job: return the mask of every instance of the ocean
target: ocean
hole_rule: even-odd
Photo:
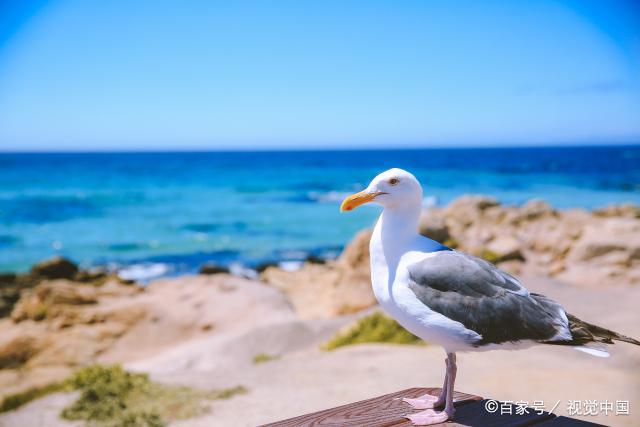
[[[122,271],[123,276],[145,280],[158,276],[192,273],[208,260],[233,267],[235,272],[266,262],[279,262],[291,267],[309,255],[334,258],[358,230],[373,225],[379,209],[367,206],[347,215],[338,213],[343,196],[361,189],[378,173],[394,166],[412,171],[425,186],[425,205],[442,205],[465,193],[489,194],[504,203],[521,204],[533,198],[543,199],[558,209],[599,207],[613,203],[640,203],[640,146],[586,147],[332,151],[100,153],[0,153],[0,271],[26,271],[33,263],[57,254],[68,257],[85,267],[104,266]]]

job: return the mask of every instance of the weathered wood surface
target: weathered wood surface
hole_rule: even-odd
[[[440,392],[440,388],[412,388],[397,392],[285,420],[264,425],[263,427],[373,427],[411,427],[411,423],[403,416],[416,411],[400,400],[404,397],[417,397],[426,393],[437,396]],[[600,425],[565,417],[559,417],[553,414],[545,412],[540,414],[531,408],[528,414],[517,415],[514,407],[512,415],[486,412],[485,405],[486,400],[478,396],[459,392],[455,392],[454,398],[456,407],[455,422],[449,422],[438,425],[444,427],[481,426],[485,427],[523,427],[527,426],[546,427],[583,427]]]
[[[262,427],[290,427],[313,426],[358,427],[369,426],[374,427],[407,426],[411,425],[403,415],[413,412],[409,406],[400,399],[404,397],[417,397],[426,393],[437,395],[441,392],[439,388],[413,388],[346,405],[317,412],[266,425]],[[481,397],[458,392],[455,392],[456,409],[467,403],[480,400]],[[448,426],[453,427],[457,424],[449,423]]]

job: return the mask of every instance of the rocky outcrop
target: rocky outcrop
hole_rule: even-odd
[[[525,271],[530,274],[551,276],[579,286],[598,286],[640,284],[640,209],[632,205],[611,206],[592,212],[579,209],[557,211],[542,200],[533,200],[521,206],[500,205],[494,198],[473,195],[458,198],[445,207],[426,209],[420,219],[419,232],[446,245],[484,258],[515,274]],[[299,271],[284,271],[272,266],[261,272],[261,280],[283,291],[290,299],[301,316],[309,318],[320,318],[355,312],[375,304],[370,287],[368,247],[371,231],[363,231],[356,236],[337,260],[321,265],[305,263]]]
[[[560,279],[580,285],[592,285],[597,286],[635,284],[640,284],[640,220],[629,216],[623,217],[606,217],[586,223],[582,232],[567,253],[564,263],[564,267],[557,275]]]
[[[215,263],[207,263],[203,265],[202,265],[199,270],[199,274],[208,275],[218,274],[229,273],[229,269],[227,267],[219,265]]]
[[[7,316],[12,312],[14,305],[19,299],[21,294],[35,287],[40,283],[51,280],[60,279],[88,284],[95,286],[100,286],[110,281],[116,281],[120,283],[131,283],[120,279],[116,275],[100,269],[88,270],[82,270],[75,264],[69,260],[62,257],[55,257],[35,264],[28,273],[21,274],[7,273],[0,273],[0,318]]]
[[[619,217],[636,218],[640,218],[640,207],[632,204],[622,204],[618,205],[610,205],[603,208],[597,209],[593,211],[594,215],[604,217]]]
[[[51,259],[43,261],[32,266],[31,271],[32,275],[45,279],[73,279],[79,270],[77,265],[70,261],[62,257],[57,256]]]
[[[11,313],[14,305],[18,300],[23,289],[27,289],[33,287],[37,282],[32,279],[30,275],[20,275],[9,273],[0,274],[0,318],[7,316]]]
[[[42,282],[32,289],[25,290],[14,307],[10,319],[0,320],[0,365],[7,367],[31,368],[54,365],[74,366],[90,362],[94,356],[108,348],[112,340],[123,334],[145,315],[145,309],[128,304],[127,300],[142,292],[141,288],[119,284],[113,281],[99,287],[61,279]],[[109,306],[108,301],[118,300],[125,303]]]
[[[353,240],[348,244],[338,259],[321,264],[307,261],[300,270],[294,271],[285,271],[276,267],[268,267],[260,275],[261,280],[278,289],[287,295],[299,315],[303,318],[326,318],[356,312],[375,305],[376,302],[371,290],[369,270],[369,242],[371,234],[371,230],[364,230],[357,234]]]
[[[447,231],[440,234],[449,236],[449,243],[461,250],[480,256],[516,273],[523,269],[535,274],[549,275],[582,286],[599,286],[633,284],[640,284],[640,262],[637,257],[640,240],[640,223],[637,206],[629,205],[611,206],[592,212],[578,209],[559,211],[540,200],[533,200],[519,207],[498,204],[494,199],[480,196],[463,196],[444,208],[427,210],[422,223],[443,224]]]
[[[13,309],[10,318],[0,319],[0,396],[23,389],[28,386],[40,385],[59,380],[75,367],[97,362],[113,363],[131,361],[150,356],[181,343],[213,334],[292,320],[295,316],[290,303],[280,292],[261,283],[225,274],[217,274],[209,276],[194,276],[156,281],[145,288],[122,284],[113,279],[100,286],[84,284],[63,279],[44,281],[23,293]]]

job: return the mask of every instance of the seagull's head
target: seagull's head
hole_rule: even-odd
[[[423,193],[421,185],[414,175],[402,169],[393,168],[378,175],[372,180],[365,190],[351,195],[344,199],[340,208],[341,212],[350,211],[361,205],[368,203],[374,203],[382,206],[385,208],[396,208],[421,206]]]

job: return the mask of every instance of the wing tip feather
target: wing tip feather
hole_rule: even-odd
[[[588,354],[597,357],[606,358],[610,357],[610,355],[606,348],[599,348],[584,346],[580,346],[578,347],[573,347],[574,349]]]

